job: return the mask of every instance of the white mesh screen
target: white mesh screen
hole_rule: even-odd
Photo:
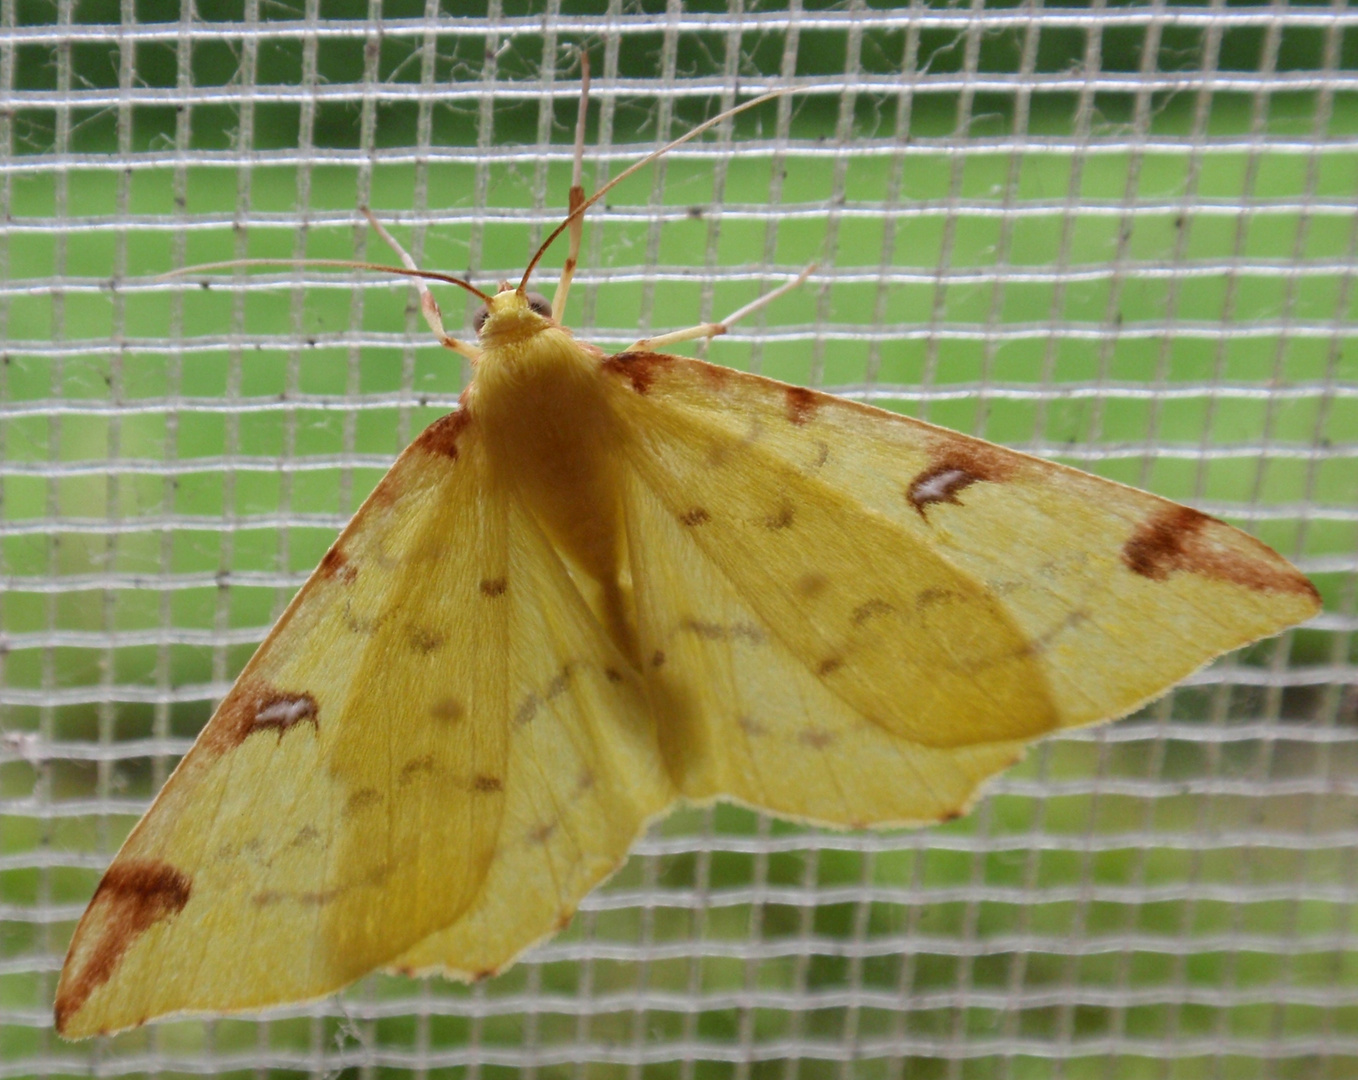
[[[1358,696],[1354,652],[1358,516],[1358,376],[1353,279],[1358,223],[1358,15],[1334,3],[896,6],[549,0],[541,4],[219,0],[0,0],[0,618],[4,740],[0,762],[0,1076],[131,1073],[620,1077],[1341,1077],[1358,1075]],[[49,1012],[63,950],[102,868],[289,597],[403,443],[453,403],[467,371],[426,334],[404,284],[373,275],[312,270],[159,277],[184,265],[250,256],[388,257],[355,209],[369,202],[427,265],[490,283],[516,274],[565,206],[581,45],[595,63],[587,184],[750,93],[793,84],[806,92],[741,117],[628,182],[593,213],[568,321],[605,348],[728,312],[815,259],[813,281],[708,349],[709,358],[877,402],[1153,489],[1243,525],[1295,560],[1326,594],[1327,612],[1299,631],[1223,660],[1136,718],[1043,743],[964,820],[920,832],[840,835],[793,827],[729,807],[679,811],[658,826],[563,934],[505,975],[473,986],[374,976],[335,1000],[248,1020],[171,1023],[77,1045],[56,1039]],[[441,295],[454,333],[471,311],[451,289]],[[539,280],[550,287],[565,251],[556,248]]]

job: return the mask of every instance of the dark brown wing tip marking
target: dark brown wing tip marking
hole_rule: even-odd
[[[417,437],[413,445],[424,452],[445,456],[456,461],[458,454],[457,442],[459,437],[471,422],[471,414],[465,402],[457,410],[436,420]]]
[[[646,352],[623,352],[607,358],[600,364],[604,371],[627,378],[634,392],[643,395],[649,392],[659,370],[674,362],[676,358],[665,354]]]
[[[310,722],[315,732],[319,733],[319,706],[314,696],[306,692],[287,692],[260,680],[239,683],[222,703],[217,714],[204,731],[202,741],[206,747],[218,753],[228,752],[259,731],[274,731],[280,740],[293,726]]]
[[[1189,507],[1171,505],[1157,512],[1141,524],[1123,546],[1121,559],[1132,572],[1154,581],[1164,582],[1175,572],[1188,572],[1262,592],[1307,595],[1317,606],[1320,602],[1319,593],[1308,579],[1263,543],[1245,536],[1219,520]],[[1245,542],[1232,544],[1217,534],[1221,530],[1228,530],[1227,537]],[[1254,550],[1241,550],[1246,545]]]
[[[191,878],[169,865],[158,861],[129,858],[116,861],[105,874],[95,892],[82,925],[89,926],[98,938],[81,964],[68,967],[69,978],[63,979],[54,1006],[56,1028],[63,1033],[70,1020],[84,1005],[92,992],[111,978],[121,959],[136,938],[157,922],[173,917],[187,905],[192,889]]]
[[[1213,520],[1207,515],[1187,507],[1177,506],[1161,511],[1141,524],[1123,546],[1122,557],[1126,566],[1136,574],[1157,581],[1167,580],[1173,571],[1186,569],[1186,550],[1191,538]]]
[[[912,480],[906,492],[906,498],[923,518],[928,506],[940,503],[962,505],[957,495],[976,482],[1002,482],[1012,477],[1018,459],[1000,449],[980,441],[958,437],[950,441],[934,462]]]

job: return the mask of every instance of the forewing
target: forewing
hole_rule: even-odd
[[[491,482],[478,437],[460,411],[435,424],[398,460],[280,620],[108,870],[77,930],[57,989],[57,1028],[69,1037],[116,1029],[181,1009],[222,1011],[321,996],[395,956],[468,909],[482,886],[496,847],[503,812],[510,688],[506,651],[511,628],[501,588],[508,575],[508,502]]]
[[[712,793],[766,761],[770,725],[754,707],[783,718],[780,744],[825,742],[805,732],[838,712],[883,734],[940,788],[939,805],[976,776],[1012,760],[1020,743],[1046,731],[1125,714],[1219,653],[1300,621],[1317,609],[1311,584],[1270,549],[1220,522],[1144,493],[888,413],[694,361],[640,353],[606,361],[630,444],[629,539],[638,609],[668,759],[691,793]],[[909,812],[915,803],[867,800],[893,818],[937,815]],[[806,810],[806,817],[863,821],[863,815]],[[702,679],[712,669],[728,672],[716,687]],[[760,802],[757,785],[730,792]],[[787,799],[763,804],[787,810]],[[940,761],[962,767],[956,777]]]

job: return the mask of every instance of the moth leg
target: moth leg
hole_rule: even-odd
[[[447,334],[443,325],[440,309],[426,282],[422,279],[412,278],[412,282],[419,292],[422,316],[441,345],[475,362],[480,359],[480,350]],[[412,258],[366,206],[361,209],[373,229],[394,251],[407,269],[416,271],[420,269]]]
[[[588,54],[581,52],[581,94],[576,125],[572,180],[569,196],[569,213],[575,213],[585,200],[583,185],[583,164],[590,72]],[[560,325],[564,314],[567,300],[582,244],[584,214],[580,214],[571,221],[569,228],[569,249],[552,302],[552,319]]]
[[[685,341],[703,338],[711,338],[725,334],[732,325],[804,283],[816,268],[816,264],[810,264],[795,278],[739,309],[720,322],[704,324],[650,338],[640,339],[629,347],[625,352],[652,351]]]

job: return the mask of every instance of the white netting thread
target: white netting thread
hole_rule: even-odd
[[[1047,1076],[1136,1059],[1149,1075],[1340,1076],[1358,1070],[1358,983],[1354,976],[1358,767],[1353,636],[1358,562],[1358,374],[1353,353],[1358,18],[1343,5],[1002,7],[747,11],[554,1],[525,15],[487,6],[214,3],[34,7],[0,0],[0,618],[4,746],[0,746],[0,1076],[157,1071],[510,1069],[559,1075]],[[209,290],[156,275],[193,262],[258,255],[386,256],[354,211],[370,201],[427,264],[492,281],[513,274],[562,212],[580,44],[590,47],[596,78],[587,178],[598,179],[740,96],[794,83],[807,91],[679,152],[608,199],[588,234],[571,322],[604,347],[729,311],[814,258],[821,266],[805,291],[711,348],[713,358],[870,399],[1159,490],[1246,525],[1295,559],[1325,591],[1328,610],[1304,631],[1213,667],[1138,718],[1045,744],[963,823],[901,836],[811,834],[728,810],[683,812],[648,836],[619,878],[587,900],[572,929],[505,976],[474,987],[372,979],[338,1000],[257,1022],[165,1025],[102,1044],[62,1045],[50,1031],[50,998],[69,932],[107,858],[316,557],[405,440],[454,399],[464,375],[425,334],[400,285],[309,270],[240,275]]]

